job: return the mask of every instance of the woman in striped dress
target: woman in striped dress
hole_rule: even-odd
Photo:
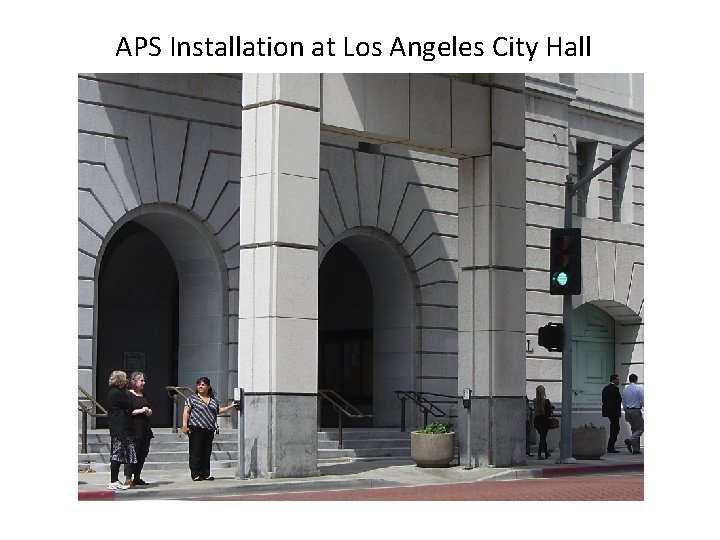
[[[210,380],[206,377],[202,377],[196,380],[196,392],[187,398],[184,406],[182,432],[189,436],[189,464],[192,480],[196,481],[209,480],[215,480],[210,474],[210,459],[212,451],[212,443],[217,427],[216,419],[218,414],[223,414],[234,407],[234,403],[221,407],[210,384]]]

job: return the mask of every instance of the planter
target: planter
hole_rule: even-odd
[[[413,431],[411,434],[411,456],[418,467],[448,467],[455,457],[455,432],[447,433],[433,434],[423,433],[419,431]]]
[[[581,427],[572,429],[572,457],[582,459],[599,459],[606,451],[607,437],[604,427],[596,428]]]

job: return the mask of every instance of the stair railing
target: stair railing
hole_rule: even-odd
[[[172,433],[178,433],[178,399],[186,400],[191,395],[195,393],[193,389],[183,386],[166,386],[166,390],[168,393],[169,397],[173,399],[173,418]]]
[[[82,414],[81,448],[81,453],[87,453],[88,416],[99,417],[104,417],[108,416],[107,410],[88,392],[80,385],[78,385],[79,393],[84,397],[78,396],[78,409]],[[90,405],[85,404],[89,401]]]
[[[437,404],[455,404],[460,397],[458,396],[452,396],[427,392],[422,392],[398,390],[393,391],[401,402],[401,432],[405,432],[406,428],[406,402],[409,400],[418,406],[419,410],[423,413],[423,426],[428,425],[428,414],[432,414],[435,418],[445,418],[449,419],[456,418],[456,415],[452,415],[442,410]],[[431,396],[445,398],[449,398],[446,400],[431,400],[425,396]]]
[[[329,402],[337,412],[338,416],[338,448],[343,449],[343,429],[342,420],[344,415],[350,418],[372,418],[372,414],[366,414],[362,412],[333,390],[329,389],[318,389],[318,430],[320,429],[321,407],[323,398]]]

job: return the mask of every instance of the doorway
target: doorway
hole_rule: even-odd
[[[114,233],[103,254],[98,275],[98,300],[96,385],[99,401],[104,404],[110,373],[115,370],[126,371],[129,378],[133,371],[144,371],[146,380],[145,393],[153,409],[151,425],[155,427],[172,426],[172,402],[164,387],[177,384],[178,348],[178,275],[173,260],[162,241],[150,230],[136,222],[130,220]],[[96,422],[99,428],[107,427],[107,419],[101,418]]]
[[[333,390],[365,414],[373,414],[373,313],[372,290],[370,280],[362,264],[355,254],[341,243],[337,243],[326,255],[319,269],[318,309],[319,317],[318,344],[318,388]],[[322,401],[320,415],[322,427],[337,427],[337,414],[327,402]],[[371,418],[355,419],[343,419],[343,423],[350,427],[366,427],[371,424]]]
[[[356,229],[344,236],[329,249],[323,258],[319,269],[318,376],[318,387],[333,389],[364,413],[372,414],[372,418],[353,420],[343,418],[343,425],[383,427],[400,427],[401,403],[394,390],[414,390],[413,382],[418,346],[416,342],[415,290],[406,259],[395,242],[385,234],[375,229]],[[338,422],[336,412],[323,406],[320,427],[336,427]]]
[[[602,389],[608,382],[610,375],[615,372],[614,347],[615,349],[614,320],[602,310],[591,304],[585,304],[573,311],[573,386],[573,403],[598,405],[602,400]]]

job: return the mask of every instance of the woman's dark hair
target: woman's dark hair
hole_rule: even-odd
[[[210,384],[210,382],[209,378],[205,377],[201,377],[196,380],[196,385],[201,384],[199,383],[204,382],[208,387],[208,394],[210,398],[214,398],[215,396],[214,392]],[[196,392],[197,394],[197,389]]]

